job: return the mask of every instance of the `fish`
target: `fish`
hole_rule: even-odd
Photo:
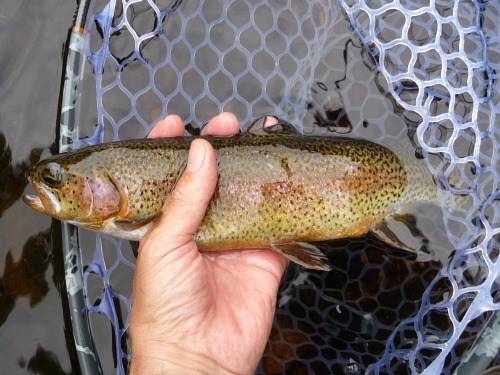
[[[436,201],[436,187],[426,166],[412,158],[402,158],[388,147],[365,140],[299,135],[290,123],[282,122],[267,128],[257,121],[247,132],[229,137],[203,136],[214,147],[218,169],[218,182],[205,216],[193,238],[201,252],[264,248],[279,252],[292,261],[311,269],[330,270],[327,260],[314,243],[318,241],[357,237],[370,232],[393,246],[405,248],[394,236],[389,224],[404,221],[404,208],[418,203]],[[194,137],[172,137],[172,138],[128,140],[101,144],[54,156],[37,163],[30,169],[28,178],[37,194],[23,196],[24,202],[39,212],[84,228],[137,242],[146,234],[160,214],[164,203],[174,188],[186,165],[190,144]]]

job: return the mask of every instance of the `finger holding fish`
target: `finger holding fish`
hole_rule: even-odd
[[[240,125],[235,115],[229,112],[222,112],[209,121],[201,130],[201,135],[206,136],[229,136],[237,134],[240,130]],[[165,137],[178,137],[184,135],[184,125],[179,115],[167,115],[154,126],[146,138],[152,138],[150,139]],[[266,116],[264,123],[264,127],[269,127],[278,123],[278,120],[273,116]]]
[[[184,135],[184,125],[180,116],[176,115],[168,115],[157,123],[151,130],[147,136],[147,138],[175,137]]]
[[[217,169],[213,148],[205,139],[195,139],[191,144],[186,168],[163,206],[162,213],[153,227],[143,238],[140,245],[133,290],[134,300],[130,317],[130,329],[132,340],[132,361],[131,374],[156,372],[160,369],[173,373],[193,373],[193,368],[199,367],[203,373],[253,373],[262,355],[269,333],[276,303],[276,297],[279,283],[287,263],[285,259],[274,252],[255,249],[249,252],[212,252],[206,256],[201,256],[193,239],[195,232],[205,213],[217,181]],[[224,128],[236,132],[240,127],[235,117],[224,125],[217,121],[206,126],[207,134],[220,134]],[[174,134],[178,123],[167,121],[159,124],[162,135]]]
[[[267,250],[255,249],[251,251],[245,251],[239,250],[204,253],[209,260],[230,264],[235,261],[252,264],[270,271],[279,280],[288,261],[277,253]],[[180,221],[184,218],[191,221],[192,225],[200,225],[191,214],[185,214],[180,206],[197,206],[195,199],[202,199],[200,191],[210,190],[210,184],[206,182],[213,181],[209,172],[204,178],[205,183],[200,187],[195,187],[193,192],[186,194],[192,198],[185,201],[176,199],[176,194],[166,202],[162,210],[168,213],[168,219],[165,214],[160,216],[154,228],[158,229],[155,233],[161,235],[163,226],[164,233],[172,232],[172,228],[169,229],[169,223],[178,216]],[[229,136],[239,133],[240,125],[235,115],[227,112],[223,112],[208,122],[201,131],[201,135],[208,136]],[[175,115],[169,115],[156,124],[148,136],[148,138],[183,136],[184,132],[184,126],[180,117]],[[178,185],[182,194],[194,186],[188,181],[192,180],[191,172],[187,171],[185,176],[179,179]],[[274,117],[268,116],[264,121],[264,126],[271,126],[279,121]],[[210,159],[213,150],[208,143],[203,147],[208,147],[207,155]],[[174,234],[171,238],[179,240],[179,236]],[[196,146],[195,153],[201,151]],[[208,168],[213,168],[210,162]],[[187,235],[192,236],[194,232]]]
[[[238,120],[234,114],[227,112],[223,112],[212,119],[202,128],[201,135],[224,136],[230,136],[238,133],[240,129]],[[152,129],[147,138],[175,137],[184,136],[184,125],[179,115],[168,115],[157,123]]]

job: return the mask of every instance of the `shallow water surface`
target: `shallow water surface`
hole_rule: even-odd
[[[0,8],[0,89],[0,345],[2,349],[0,354],[1,372],[5,374],[68,374],[73,372],[71,363],[74,356],[70,324],[64,317],[65,305],[61,296],[64,281],[57,225],[53,227],[51,219],[31,211],[20,199],[26,185],[24,173],[30,165],[41,157],[49,155],[55,140],[58,109],[63,62],[63,46],[66,41],[76,5],[74,1],[50,0],[39,2],[21,0],[1,3]]]
[[[282,38],[277,34],[268,42],[269,52],[280,56],[280,64],[268,63],[270,55],[254,53],[251,67],[262,73],[244,72],[250,65],[240,46],[236,44],[222,61],[204,43],[205,25],[199,22],[187,22],[201,9],[215,19],[223,13],[222,0],[207,10],[200,1],[184,1],[178,12],[169,16],[161,37],[151,38],[140,51],[154,70],[154,83],[159,91],[141,91],[150,81],[150,72],[133,57],[134,43],[123,29],[110,36],[110,49],[122,66],[118,69],[108,61],[102,76],[103,108],[106,112],[103,137],[105,141],[142,137],[156,120],[167,112],[180,114],[184,121],[199,126],[220,110],[217,101],[223,102],[223,109],[235,112],[245,128],[251,119],[265,113],[277,114],[291,122],[307,134],[360,137],[382,144],[415,141],[415,129],[422,120],[407,113],[401,114],[386,86],[386,82],[369,57],[340,9],[330,7],[337,1],[293,2],[298,13],[313,3],[316,15],[299,26],[293,13],[280,19],[280,25],[292,35],[301,29],[288,54],[281,55]],[[49,0],[32,4],[24,0],[0,5],[0,40],[4,48],[0,53],[0,231],[0,338],[2,374],[66,374],[79,372],[68,318],[59,223],[30,209],[19,200],[23,192],[32,192],[26,185],[25,172],[31,164],[56,152],[58,118],[64,47],[77,3]],[[291,264],[280,287],[279,305],[268,345],[258,373],[274,374],[325,373],[329,372],[359,374],[383,355],[388,338],[400,322],[418,313],[423,292],[449,259],[449,252],[432,248],[426,258],[391,248],[369,234],[358,239],[320,243],[332,266],[330,273],[308,271]],[[84,264],[91,264],[96,243],[103,248],[102,263],[112,268],[118,257],[120,266],[107,271],[113,291],[124,296],[124,300],[114,299],[122,327],[127,320],[128,308],[123,302],[130,298],[134,256],[129,242],[96,236],[89,231],[81,231],[81,247]],[[210,34],[214,50],[224,51],[226,44],[239,42],[249,49],[262,39],[258,31],[267,30],[266,18],[250,22],[259,13],[241,1],[232,1],[237,11],[230,13],[229,22],[241,29],[252,26],[254,32],[235,36],[218,22]],[[93,313],[90,319],[104,374],[115,373],[117,360],[112,327],[104,314]],[[450,249],[439,207],[426,210],[416,224],[434,243]],[[93,135],[96,123],[95,77],[87,76],[84,82],[81,136]],[[138,2],[127,11],[137,29],[148,28],[155,14],[146,2]],[[103,281],[91,272],[88,281],[88,301],[95,308],[103,302]],[[440,334],[449,334],[454,329],[447,316],[436,314],[427,323]],[[438,301],[449,292],[450,286],[444,281],[436,284],[430,296]],[[95,52],[102,43],[101,34],[91,29],[90,48]],[[281,8],[282,3],[249,1],[252,6]],[[130,351],[127,332],[117,340],[124,352]],[[402,331],[400,338],[413,342],[415,331]],[[202,60],[194,62],[211,71],[192,69],[192,55]],[[187,23],[185,39],[177,37],[179,26]],[[224,69],[215,75],[210,69],[216,69],[221,61]],[[234,99],[225,102],[225,95],[235,95]],[[411,156],[418,150],[411,146],[408,150]],[[106,0],[95,6],[101,11]],[[464,280],[474,276],[464,271]],[[472,328],[481,326],[481,316]],[[167,60],[168,49],[175,51]],[[251,112],[245,106],[253,102]],[[119,80],[129,92],[125,94]],[[447,107],[441,100],[437,105]]]

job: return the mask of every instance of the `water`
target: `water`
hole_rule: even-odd
[[[213,1],[210,9],[204,6],[207,2],[193,0],[185,2],[161,24],[164,33],[157,37],[147,36],[155,17],[152,7],[144,2],[131,4],[125,10],[118,6],[109,34],[93,32],[90,38],[90,49],[95,55],[108,39],[110,49],[105,66],[96,68],[104,74],[97,78],[98,93],[104,97],[99,109],[104,115],[104,140],[124,139],[144,136],[156,119],[167,113],[176,113],[196,128],[222,109],[235,112],[245,128],[254,117],[264,113],[278,114],[307,134],[340,135],[370,139],[383,144],[411,139],[419,122],[399,115],[382,77],[352,30],[335,1],[264,2],[259,0],[237,1]],[[282,285],[280,301],[270,341],[258,372],[266,374],[315,372],[322,373],[362,372],[383,355],[387,339],[401,321],[418,313],[422,294],[448,258],[451,246],[447,240],[439,209],[424,211],[426,218],[416,224],[427,236],[439,238],[433,244],[446,245],[447,251],[437,252],[433,246],[430,255],[424,259],[399,253],[369,236],[351,241],[341,241],[323,245],[335,270],[328,273],[319,273],[290,267]],[[89,304],[94,312],[116,308],[121,320],[113,317],[116,327],[122,328],[128,317],[129,288],[133,265],[119,261],[120,269],[114,270],[117,259],[130,257],[131,250],[127,243],[87,233],[82,244],[84,261],[92,263],[92,248],[99,259],[89,274]],[[91,313],[91,321],[105,373],[113,372],[115,356],[106,318],[101,314]],[[431,328],[448,333],[453,329],[444,315],[430,321]],[[103,296],[103,283],[109,276],[111,280],[105,290],[119,293],[121,299],[108,302]],[[130,350],[127,333],[120,335],[115,328],[115,340],[126,354]],[[91,135],[94,130],[92,120],[80,129],[82,135]],[[266,21],[265,14],[278,13],[278,23]],[[440,283],[431,297],[437,298],[447,286]],[[134,45],[135,33],[146,40]],[[261,49],[261,40],[267,40],[265,54]],[[124,12],[131,24],[123,25]],[[231,7],[238,7],[238,12],[231,12]],[[155,90],[150,90],[152,76]],[[282,9],[288,4],[291,11]],[[266,62],[269,58],[278,64]]]
[[[25,189],[24,172],[31,163],[55,151],[58,104],[63,65],[63,48],[76,4],[52,0],[34,6],[24,1],[2,6],[0,12],[1,63],[0,138],[0,275],[0,339],[2,371],[9,374],[36,373],[54,374],[74,372],[77,368],[64,290],[59,224],[29,209],[19,199]],[[268,374],[281,373],[328,372],[358,374],[383,355],[387,339],[401,321],[417,314],[423,292],[449,258],[447,252],[430,259],[418,259],[407,253],[398,252],[369,236],[357,239],[322,244],[333,266],[331,273],[309,272],[292,265],[287,272],[280,293],[280,303],[270,340],[259,371]],[[327,13],[316,12],[314,22],[324,32],[329,27],[327,49],[323,39],[308,41],[309,24],[300,25],[307,41],[294,45],[295,57],[308,56],[308,48],[323,52],[319,64],[301,66],[315,79],[311,81],[284,68],[285,74],[297,80],[301,95],[293,96],[294,91],[278,91],[288,80],[280,79],[266,86],[265,101],[256,100],[262,81],[250,79],[238,86],[240,101],[225,102],[224,108],[235,112],[244,122],[261,113],[272,112],[276,103],[285,118],[300,126],[305,133],[338,134],[367,138],[381,142],[413,139],[419,119],[397,113],[385,83],[337,6],[333,1]],[[174,64],[168,64],[161,40],[152,38],[143,51],[149,63],[162,72],[154,77],[163,94],[172,94],[171,107],[164,108],[151,91],[135,96],[132,103],[115,85],[117,73],[109,65],[103,72],[104,110],[116,123],[126,117],[132,104],[139,104],[133,118],[116,124],[105,122],[104,139],[143,137],[151,123],[168,111],[181,114],[186,121],[198,126],[219,111],[214,101],[203,102],[193,110],[180,97],[198,98],[204,81],[188,67],[190,55],[185,53],[186,43],[202,47],[194,29],[188,42],[179,38]],[[116,364],[110,322],[101,314],[91,314],[94,335],[105,373],[114,373]],[[140,64],[128,61],[119,77],[129,91],[140,92],[148,81],[148,73]],[[81,135],[92,135],[96,121],[94,80],[84,82],[85,103]],[[133,261],[129,242],[98,238],[103,248],[104,264],[113,265],[118,254]],[[112,288],[127,298],[130,294],[131,268],[122,264],[115,270],[110,270]],[[419,221],[419,229],[446,242],[446,229],[434,224],[441,220],[439,210],[427,212],[428,220]],[[452,334],[453,328],[447,316],[432,311],[425,321],[440,337]],[[119,61],[125,61],[130,51],[130,41],[123,31],[110,39]],[[96,305],[102,296],[102,279],[89,275],[89,302]],[[87,264],[91,262],[96,241],[93,234],[85,231],[82,241],[83,256]],[[470,343],[485,317],[480,315],[471,325],[455,355]],[[429,296],[434,301],[446,300],[450,287],[443,278]],[[247,60],[236,52],[223,68],[236,75]],[[168,69],[175,64],[191,83],[174,94],[179,87]],[[218,75],[208,81],[209,91],[215,83],[222,90],[232,89],[227,76]],[[138,3],[136,28],[146,27],[139,35],[148,30],[149,21],[141,17],[149,12]],[[191,20],[202,2],[185,1],[184,16]],[[244,6],[230,22],[243,27],[250,13]],[[400,341],[414,342],[415,330],[402,328],[398,336]],[[265,56],[257,54],[253,63],[269,77]],[[241,103],[254,100],[259,113],[249,113]],[[202,50],[196,55],[206,58],[207,68],[218,61]],[[98,37],[89,43],[95,52],[100,45]],[[114,300],[126,319],[128,308]],[[208,17],[217,17],[221,9],[214,7]],[[280,53],[280,42],[272,45],[271,52]],[[127,352],[127,338],[124,334],[121,347]],[[232,41],[218,38],[221,48]],[[463,272],[464,280],[472,280],[473,275]],[[293,30],[294,20],[284,23]],[[180,21],[173,16],[169,19],[173,24]],[[106,1],[97,1],[99,10]],[[285,95],[287,102],[278,102]],[[282,65],[289,68],[292,61]]]
[[[53,227],[51,219],[31,211],[20,199],[26,185],[24,173],[28,166],[40,158],[49,155],[56,138],[56,129],[63,61],[63,47],[71,26],[76,3],[59,0],[36,2],[20,0],[13,2],[4,1],[0,6],[0,94],[0,338],[2,373],[9,374],[39,373],[44,374],[67,374],[72,372],[72,362],[75,357],[69,321],[65,317],[65,300],[61,298],[63,277],[57,225]]]

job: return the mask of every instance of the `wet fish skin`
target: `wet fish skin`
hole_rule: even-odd
[[[294,261],[312,268],[327,269],[321,257],[307,242],[360,236],[373,229],[387,217],[398,211],[404,205],[434,199],[428,185],[428,177],[421,179],[415,177],[426,173],[425,169],[406,164],[390,149],[368,141],[283,134],[278,133],[256,135],[251,133],[229,137],[203,137],[214,146],[218,165],[218,184],[205,216],[194,238],[200,250],[207,251],[256,248],[270,248],[284,253]],[[83,227],[132,240],[138,240],[149,230],[185,166],[192,137],[175,138],[131,140],[87,147],[68,154],[58,155],[38,163],[31,169],[29,177],[40,199],[27,196],[24,201],[39,211]],[[50,174],[62,174],[62,181],[51,185],[55,177]]]

